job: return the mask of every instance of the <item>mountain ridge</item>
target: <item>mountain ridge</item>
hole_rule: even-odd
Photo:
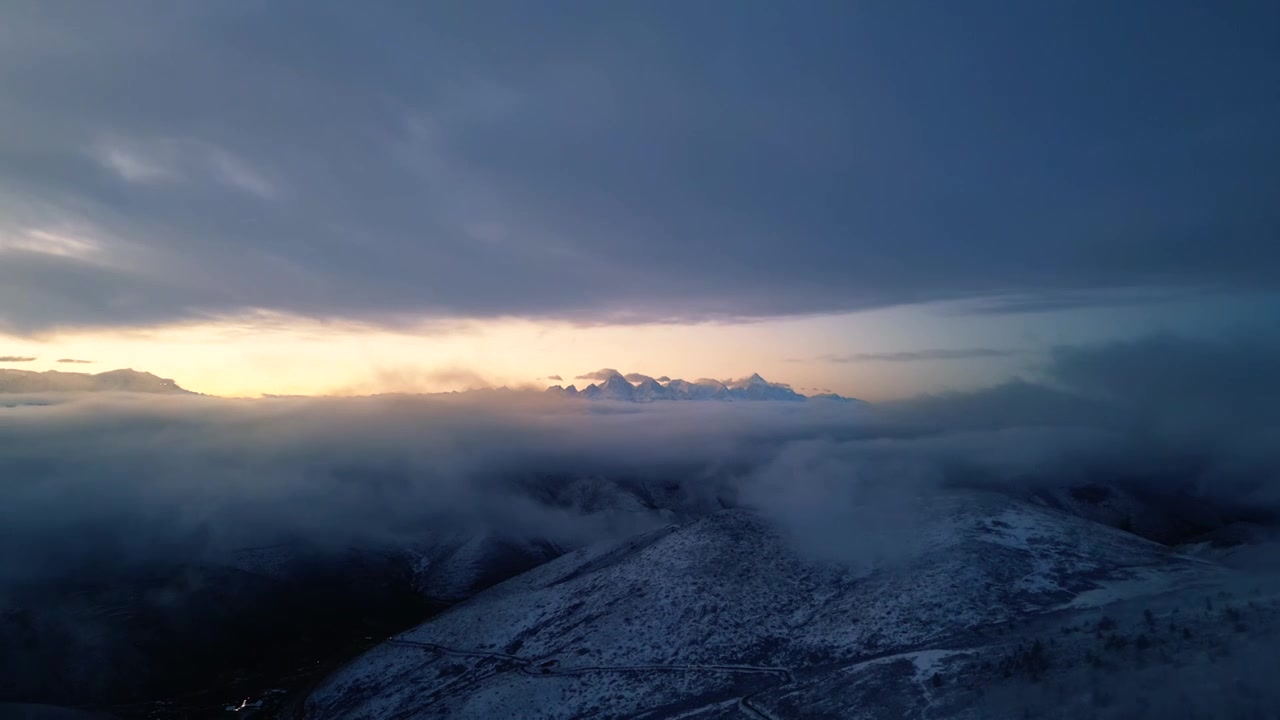
[[[1277,630],[1277,597],[1244,590],[1243,578],[1230,568],[1051,508],[987,493],[942,495],[931,502],[914,546],[899,558],[858,569],[799,554],[790,537],[754,512],[732,509],[642,533],[624,541],[586,546],[503,582],[370,650],[322,682],[307,700],[305,717],[377,720],[422,715],[428,707],[442,716],[483,718],[506,714],[535,718],[611,717],[681,718],[788,717],[1060,717],[1060,697],[1072,698],[1069,716],[1169,717],[1159,712],[1135,713],[1149,702],[1136,679],[1150,672],[1179,672],[1178,686],[1211,683],[1214,658],[1271,643]]]
[[[173,379],[163,378],[148,372],[138,371],[129,368],[112,370],[94,374],[53,370],[43,371],[33,371],[5,368],[0,370],[0,394],[36,393],[43,392],[126,392],[156,394],[196,394],[179,386]]]
[[[566,387],[558,384],[546,388],[545,393],[568,398],[644,403],[659,401],[778,401],[786,402],[827,401],[868,404],[864,401],[829,393],[807,396],[797,392],[786,384],[767,381],[759,373],[726,382],[705,377],[692,382],[678,378],[670,379],[657,379],[637,373],[624,375],[613,369],[604,369],[579,378],[604,379],[598,384],[594,382],[581,389],[572,383]]]

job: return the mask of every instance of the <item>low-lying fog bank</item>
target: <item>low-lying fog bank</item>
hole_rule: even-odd
[[[308,606],[319,623],[346,608],[400,607],[406,622],[428,611],[413,597],[452,601],[570,549],[735,507],[751,508],[784,530],[802,553],[856,565],[884,564],[913,541],[913,513],[940,487],[976,487],[1029,497],[1168,543],[1240,540],[1272,523],[1280,506],[1275,480],[1280,462],[1280,352],[1273,346],[1155,338],[1133,343],[1059,351],[1038,378],[981,390],[864,407],[837,403],[581,403],[524,392],[353,398],[231,400],[194,396],[115,394],[8,395],[0,410],[0,671],[0,699],[85,703],[157,692],[147,669],[195,637],[257,633]],[[372,577],[325,594],[315,577]],[[133,631],[145,619],[160,637],[140,640]],[[122,659],[137,664],[127,682],[117,673]],[[287,548],[278,559],[262,548]]]

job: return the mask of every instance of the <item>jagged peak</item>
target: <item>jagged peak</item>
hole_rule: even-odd
[[[663,375],[659,379],[642,373],[622,373],[609,367],[580,377],[590,377],[600,380],[579,391],[571,385],[567,390],[557,385],[549,389],[564,395],[579,395],[591,399],[607,399],[640,402],[663,400],[684,401],[731,400],[754,401],[803,401],[809,398],[793,389],[789,384],[768,381],[757,372],[739,379],[727,381],[704,377],[692,382]],[[828,392],[811,398],[826,400],[852,400]]]

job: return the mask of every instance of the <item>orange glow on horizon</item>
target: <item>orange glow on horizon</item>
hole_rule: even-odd
[[[350,321],[324,321],[266,312],[212,320],[151,327],[51,331],[35,337],[0,336],[0,355],[35,356],[37,361],[0,365],[7,368],[91,372],[129,367],[173,379],[184,388],[209,395],[248,397],[267,395],[360,395],[387,392],[434,392],[483,387],[544,387],[554,384],[588,384],[575,376],[603,368],[683,379],[744,377],[757,372],[770,381],[786,383],[805,395],[828,391],[875,401],[997,380],[992,363],[934,365],[894,363],[839,363],[830,357],[875,349],[898,350],[923,342],[947,342],[946,333],[967,333],[962,321],[916,307],[837,315],[781,318],[747,322],[576,326],[569,322],[512,318],[427,320],[391,328]]]

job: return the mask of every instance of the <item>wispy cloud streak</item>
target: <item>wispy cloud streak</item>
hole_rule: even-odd
[[[1023,354],[1026,351],[988,348],[967,348],[965,349],[930,349],[910,351],[867,353],[858,353],[842,355],[826,355],[821,358],[824,362],[839,363],[940,361],[1011,357]]]

